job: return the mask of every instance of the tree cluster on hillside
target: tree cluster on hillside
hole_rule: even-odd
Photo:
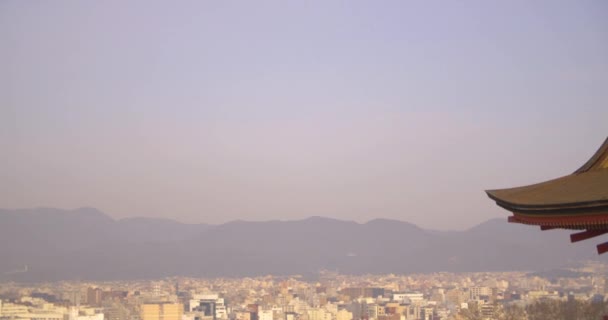
[[[480,306],[473,304],[467,309],[463,309],[453,318],[456,320],[545,320],[549,319],[556,320],[602,320],[604,315],[608,315],[608,302],[596,302],[573,300],[566,301],[548,300],[543,300],[530,304],[525,307],[509,304],[503,305],[495,304],[493,310],[493,316],[489,317],[483,315]]]

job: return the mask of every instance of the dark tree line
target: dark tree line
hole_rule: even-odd
[[[489,318],[483,315],[479,306],[474,305],[467,309],[462,309],[455,319],[472,320],[482,320],[486,319],[499,320],[598,320],[602,320],[604,315],[608,315],[608,302],[592,302],[573,300],[568,301],[548,300],[542,300],[523,307],[515,305],[504,305],[496,304],[493,309],[494,315]]]

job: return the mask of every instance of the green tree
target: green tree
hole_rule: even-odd
[[[606,302],[601,302],[593,303],[586,301],[573,300],[567,301],[562,301],[549,300],[536,302],[527,306],[526,311],[529,320],[542,320],[546,319],[565,320],[602,320],[604,315],[607,314],[607,306]]]
[[[477,304],[469,304],[469,307],[466,309],[461,309],[459,313],[459,316],[464,320],[483,320],[483,319],[480,308]]]
[[[534,303],[527,306],[526,311],[529,320],[545,320],[549,319],[558,320],[568,320],[565,307],[562,302],[558,301],[548,300],[546,301],[539,301]]]
[[[497,317],[497,320],[528,320],[528,318],[526,312],[524,308],[513,304],[506,304],[502,309],[502,311],[500,317]]]

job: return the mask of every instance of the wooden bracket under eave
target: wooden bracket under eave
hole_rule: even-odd
[[[602,229],[598,229],[600,230],[587,230],[582,232],[576,233],[570,234],[571,242],[576,242],[588,239],[608,233],[608,230]]]
[[[608,242],[607,242],[597,245],[597,250],[598,254],[602,254],[606,252],[608,252]]]

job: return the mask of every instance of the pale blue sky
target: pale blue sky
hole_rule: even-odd
[[[187,222],[219,223],[231,220],[297,219],[313,215],[364,221],[379,217],[403,220],[436,229],[462,229],[490,218],[507,216],[484,196],[483,189],[521,185],[567,174],[581,166],[608,135],[608,4],[604,1],[436,1],[241,1],[151,2],[147,1],[1,1],[0,6],[0,153],[0,208],[47,206],[65,208],[94,206],[117,218],[132,216],[168,217]]]

